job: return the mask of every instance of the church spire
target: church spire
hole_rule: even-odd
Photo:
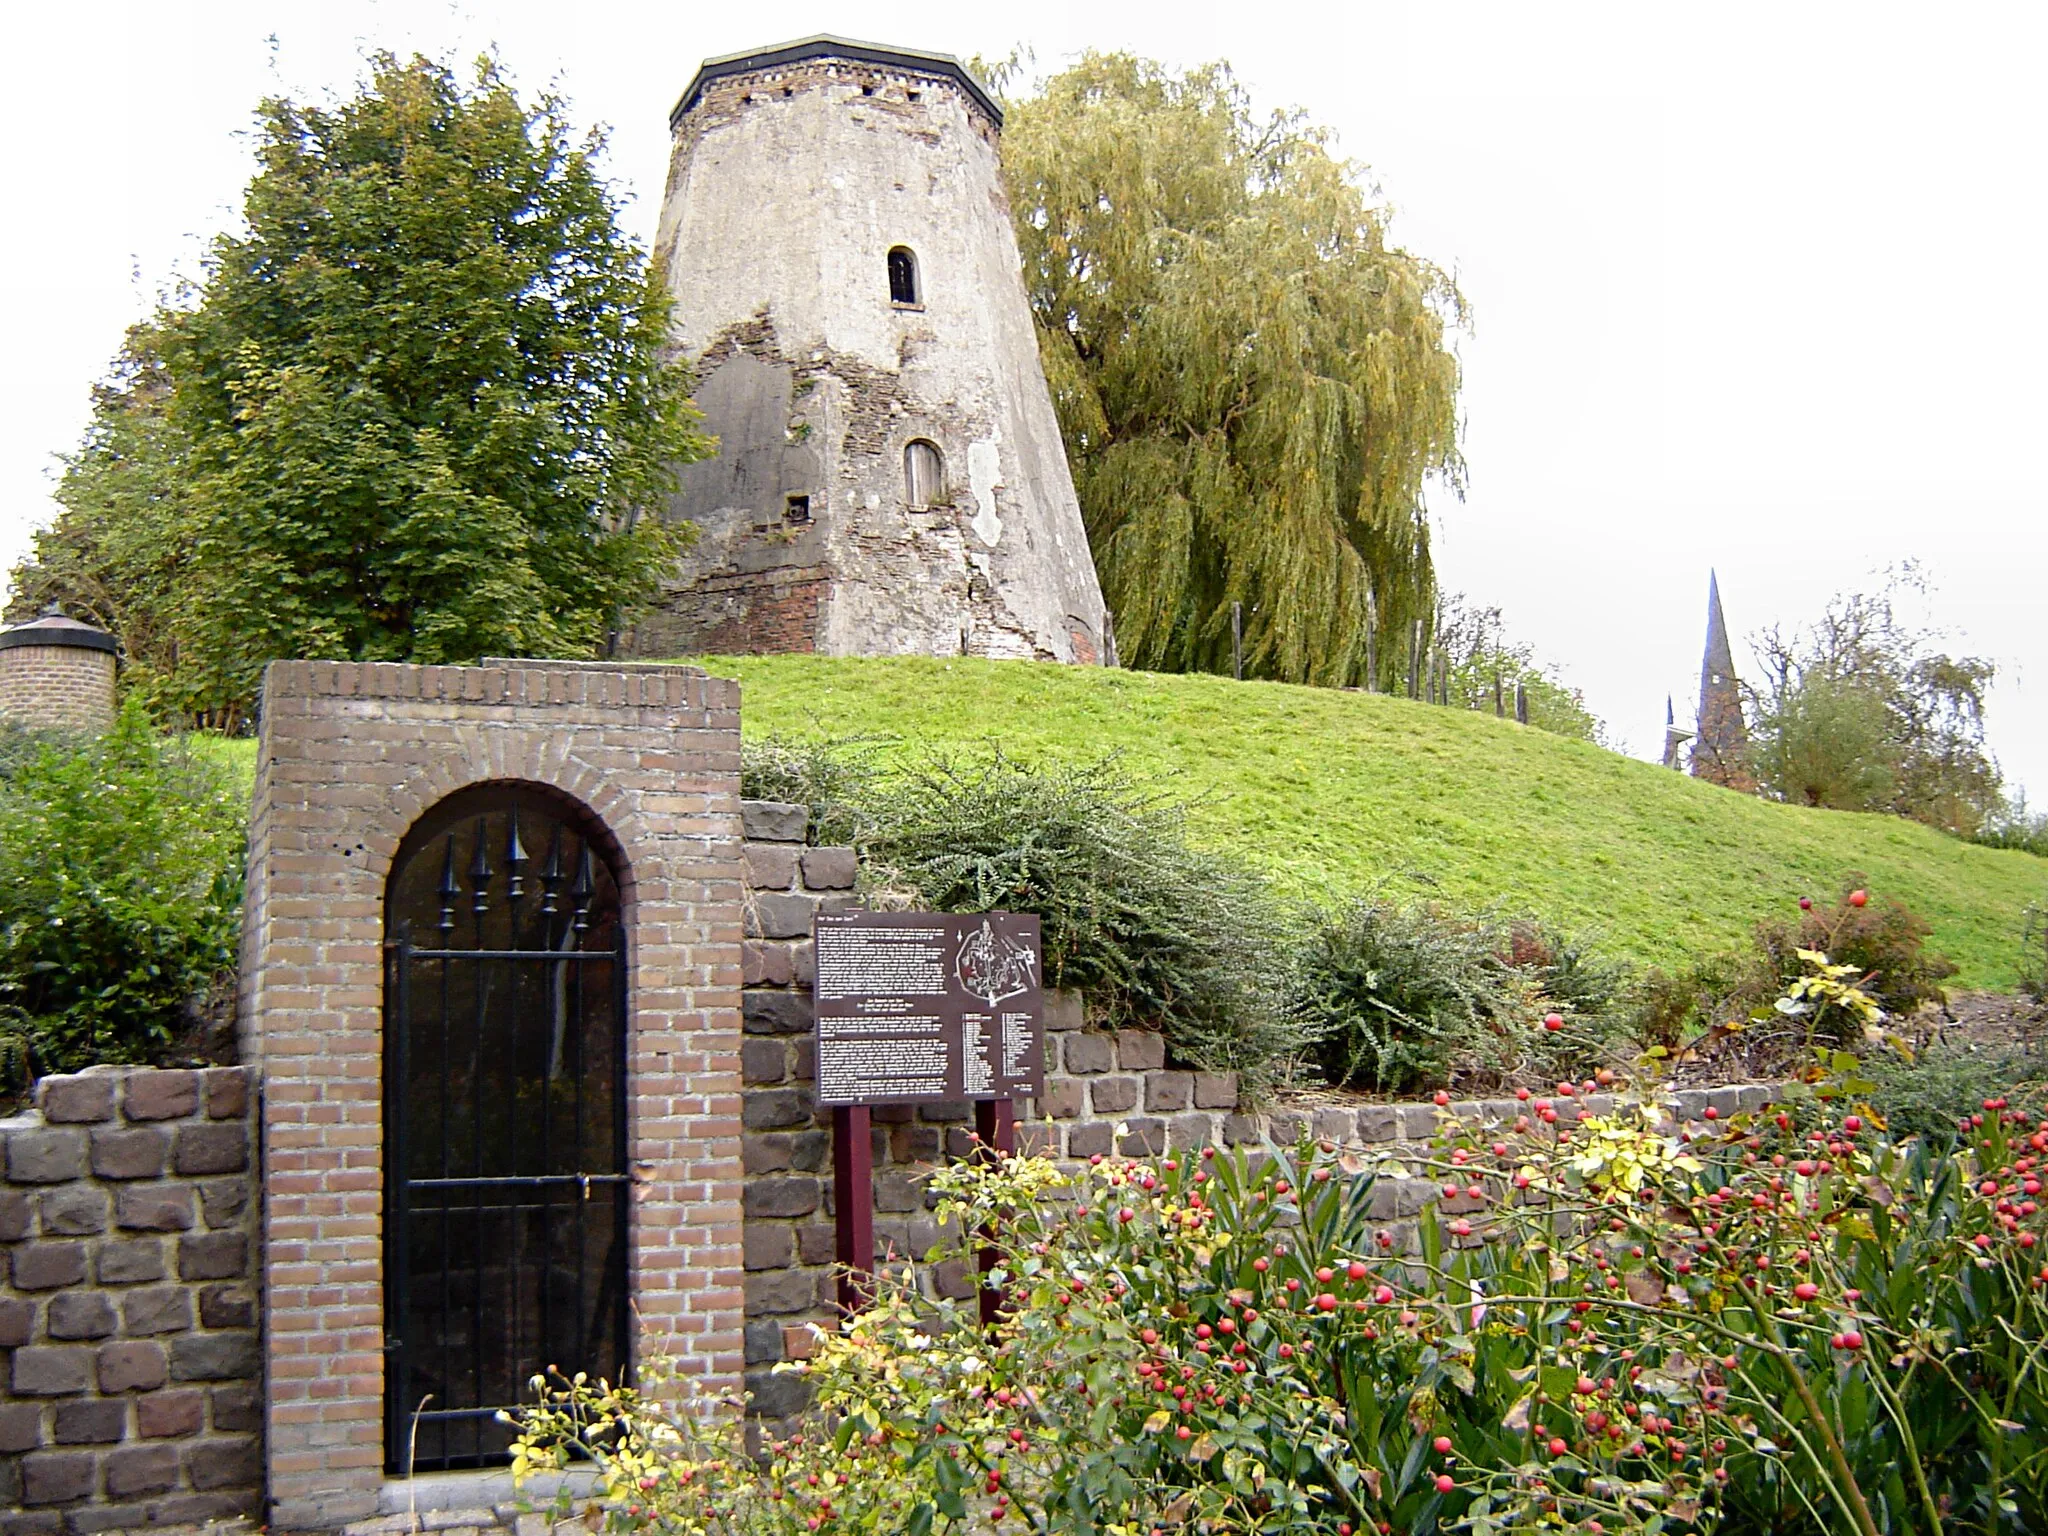
[[[1672,697],[1667,693],[1667,711],[1662,766],[1674,770],[1683,770],[1682,748],[1693,736],[1693,732],[1682,730],[1676,726]]]
[[[1754,792],[1757,786],[1750,762],[1741,698],[1715,572],[1710,572],[1707,635],[1703,659],[1697,729],[1691,753],[1692,775],[1747,793]]]

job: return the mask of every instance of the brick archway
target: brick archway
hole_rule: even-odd
[[[627,1070],[635,1235],[628,1276],[644,1354],[665,1354],[705,1391],[737,1392],[741,1375],[739,730],[737,684],[678,667],[516,661],[468,668],[283,661],[266,670],[244,941],[243,1053],[262,1069],[268,1494],[273,1525],[319,1529],[376,1515],[383,1486],[382,1061],[384,884],[405,833],[428,808],[472,784],[515,779],[552,788],[588,807],[617,842],[631,981]]]

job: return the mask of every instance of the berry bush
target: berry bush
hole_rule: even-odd
[[[1990,1097],[1952,1149],[1891,1140],[1853,1095],[1855,1062],[1837,1057],[1834,1075],[1763,1111],[1676,1125],[1654,1094],[1591,1106],[1593,1081],[1527,1094],[1514,1122],[1483,1126],[1447,1113],[1427,1161],[1442,1201],[1410,1214],[1375,1165],[1330,1144],[1096,1161],[1074,1172],[1034,1159],[968,1161],[934,1175],[947,1240],[933,1260],[992,1253],[984,1278],[1003,1303],[997,1322],[920,1289],[915,1266],[886,1268],[869,1308],[822,1337],[806,1363],[816,1407],[804,1433],[747,1456],[732,1419],[677,1400],[655,1372],[638,1389],[555,1380],[523,1421],[522,1474],[590,1455],[604,1471],[610,1529],[729,1536],[831,1532],[1287,1533],[1294,1536],[1391,1536],[1395,1532],[1909,1532],[2039,1530],[2048,1519],[2048,1318],[2041,1196],[2048,1132],[2030,1111]]]

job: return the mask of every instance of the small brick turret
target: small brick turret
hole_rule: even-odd
[[[115,718],[117,643],[114,636],[96,626],[67,617],[53,605],[38,618],[0,630],[0,714],[36,727],[102,730]]]

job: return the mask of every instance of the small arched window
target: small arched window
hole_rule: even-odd
[[[900,305],[917,305],[920,299],[916,258],[908,248],[899,246],[889,250],[887,257],[887,270],[892,303]]]
[[[928,440],[914,439],[907,444],[904,451],[904,461],[907,505],[913,510],[927,510],[946,501],[943,461],[938,447]]]

